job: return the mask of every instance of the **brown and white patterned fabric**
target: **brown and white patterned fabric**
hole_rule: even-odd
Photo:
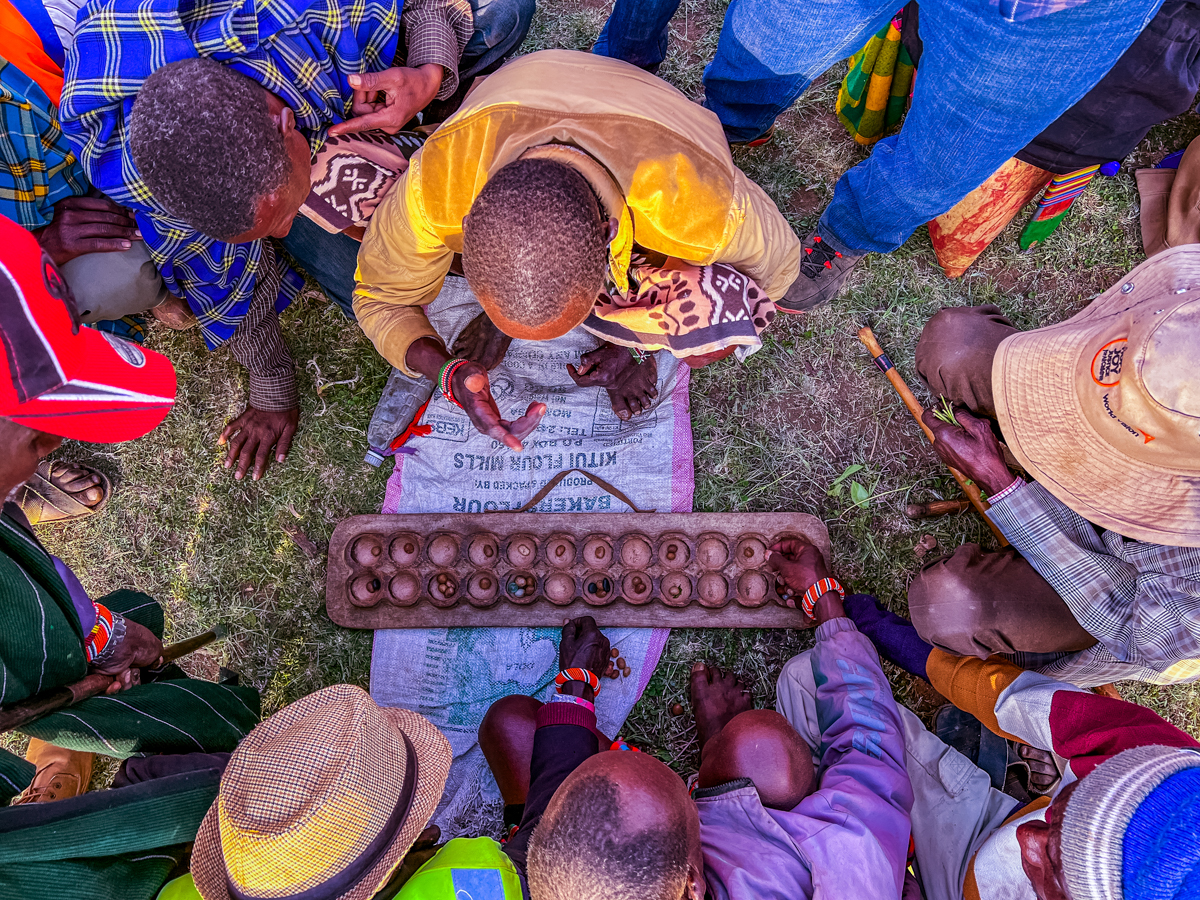
[[[653,260],[643,253],[635,253],[629,271],[630,289],[622,291],[612,284],[600,295],[590,316],[582,324],[586,330],[612,343],[648,351],[666,349],[677,357],[707,355],[732,348],[740,361],[762,348],[761,334],[775,318],[776,306],[751,279],[725,263],[699,266],[670,257]]]
[[[439,804],[452,757],[448,741],[432,723],[412,711],[378,707],[363,689],[349,685],[334,685],[291,704],[262,723],[236,748],[222,777],[219,795],[200,827],[193,852],[192,873],[198,891],[205,900],[263,900],[303,895],[335,900],[368,900],[387,883]]]
[[[380,131],[329,137],[313,160],[311,172],[311,191],[299,211],[329,233],[338,233],[354,226],[365,227],[369,218],[388,191],[408,166],[408,161],[424,141],[424,136],[409,132],[401,132],[393,136]]]

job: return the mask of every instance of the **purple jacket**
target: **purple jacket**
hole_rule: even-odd
[[[903,730],[899,712],[873,646],[846,617],[826,622],[816,630],[816,647],[809,654],[816,686],[816,712],[820,730],[818,788],[790,812],[763,808],[753,785],[743,781],[696,793],[710,897],[720,900],[792,900],[815,897],[875,899],[900,898],[909,843],[912,790],[906,769]],[[806,723],[793,722],[803,737],[813,744],[818,735],[805,735]]]

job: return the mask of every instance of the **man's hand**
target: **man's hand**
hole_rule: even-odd
[[[560,646],[560,670],[575,667],[587,669],[596,675],[598,679],[602,677],[610,662],[610,641],[600,630],[592,616],[583,616],[571,620],[564,625]],[[589,701],[594,700],[594,693],[589,685],[572,682],[563,686],[563,692],[570,692]]]
[[[654,356],[650,355],[639,365],[627,348],[606,343],[582,356],[580,366],[567,365],[568,373],[578,387],[602,387],[607,390],[615,413],[621,420],[627,420],[650,409],[658,395],[657,382],[657,364]]]
[[[786,601],[788,606],[800,609],[802,596],[812,585],[831,575],[822,555],[816,546],[798,539],[787,539],[771,546],[767,569],[778,574],[784,583],[795,595]],[[844,617],[841,597],[836,591],[824,593],[815,605],[813,617],[818,625],[830,619]]]
[[[954,415],[959,425],[952,425],[938,419],[930,410],[926,409],[921,420],[934,434],[933,448],[944,463],[958,470],[981,486],[988,495],[995,495],[1013,483],[1014,477],[1004,460],[1000,446],[987,420],[977,418],[964,409],[956,409]]]
[[[163,645],[159,639],[147,628],[127,618],[125,622],[126,629],[124,638],[116,645],[114,653],[103,666],[95,666],[92,671],[116,677],[113,683],[106,690],[106,694],[114,694],[140,683],[140,668],[156,666],[161,660]]]
[[[537,427],[548,408],[544,403],[532,402],[523,416],[514,421],[504,420],[491,393],[487,370],[478,363],[468,362],[455,371],[452,381],[453,393],[478,431],[515,451],[523,450],[523,440]]]
[[[98,252],[117,252],[130,249],[134,240],[141,240],[141,235],[131,212],[104,197],[75,196],[63,199],[54,204],[55,214],[50,224],[33,232],[39,243],[55,264],[60,266],[81,255]]]
[[[224,465],[227,470],[237,462],[235,478],[241,481],[253,462],[254,466],[252,478],[257,481],[264,475],[269,466],[271,450],[275,447],[275,460],[280,463],[284,462],[299,421],[299,409],[295,408],[275,412],[259,410],[248,405],[244,412],[226,426],[219,436],[218,444],[224,446],[228,441],[229,449]]]
[[[351,110],[355,117],[329,128],[330,135],[340,135],[372,130],[380,130],[394,135],[419,112],[434,100],[440,88],[444,73],[441,65],[427,64],[416,68],[393,67],[380,72],[370,72],[349,76],[349,82],[354,91]]]

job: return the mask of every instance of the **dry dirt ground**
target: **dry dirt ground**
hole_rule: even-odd
[[[833,306],[808,317],[780,317],[761,351],[742,366],[729,360],[696,373],[691,384],[699,511],[797,510],[817,514],[830,526],[838,576],[903,613],[907,581],[920,565],[912,548],[926,531],[945,549],[972,539],[990,546],[991,536],[973,512],[915,524],[902,515],[907,502],[959,496],[955,486],[854,335],[862,323],[870,322],[901,372],[925,400],[912,367],[912,350],[923,323],[941,306],[996,303],[1024,329],[1067,318],[1142,259],[1133,168],[1152,163],[1200,133],[1200,117],[1190,114],[1154,129],[1115,178],[1098,179],[1047,245],[1022,254],[1015,240],[1029,213],[1022,213],[962,279],[948,282],[937,267],[924,228],[893,255],[870,257],[857,268],[846,292]],[[314,288],[284,315],[285,332],[300,371],[303,420],[288,462],[258,483],[237,483],[221,465],[215,435],[243,406],[246,379],[227,353],[205,353],[198,334],[153,329],[148,343],[173,358],[180,374],[179,402],[163,426],[138,442],[108,446],[67,446],[60,454],[96,465],[113,477],[117,494],[103,515],[89,521],[41,530],[47,545],[71,564],[94,593],[129,585],[160,598],[168,610],[169,636],[180,637],[223,621],[234,633],[216,655],[263,691],[265,713],[330,682],[368,683],[370,634],[333,627],[324,612],[324,545],[339,519],[380,509],[387,473],[362,464],[366,425],[388,370],[360,332]],[[811,644],[811,632],[726,632],[676,630],[648,690],[627,723],[624,736],[686,774],[697,766],[696,739],[688,717],[671,717],[669,707],[686,699],[687,672],[695,659],[715,660],[749,677],[759,703],[772,703],[775,678],[787,657]],[[769,192],[801,234],[814,225],[840,174],[865,156],[837,122],[832,105],[844,67],[838,65],[780,120],[774,140],[762,149],[738,152],[735,160]],[[702,69],[714,51],[724,9],[720,0],[685,0],[673,25],[672,50],[661,74],[691,96],[700,96]],[[605,2],[543,0],[525,50],[589,47],[608,13]],[[1126,697],[1150,705],[1178,725],[1200,737],[1197,687],[1120,686]],[[891,671],[898,697],[926,714],[936,701],[902,673]],[[217,659],[196,663],[211,670]]]

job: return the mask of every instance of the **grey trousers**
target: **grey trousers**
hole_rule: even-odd
[[[167,298],[168,291],[143,242],[135,241],[128,251],[83,254],[58,268],[74,294],[83,323],[114,320],[151,309]]]
[[[992,787],[988,774],[926,729],[917,716],[900,705],[905,735],[906,766],[913,790],[912,829],[918,872],[926,900],[961,900],[967,867],[979,846],[1012,814],[1020,802]],[[790,659],[778,678],[776,707],[816,754],[821,739],[816,710],[816,686],[808,650]]]

